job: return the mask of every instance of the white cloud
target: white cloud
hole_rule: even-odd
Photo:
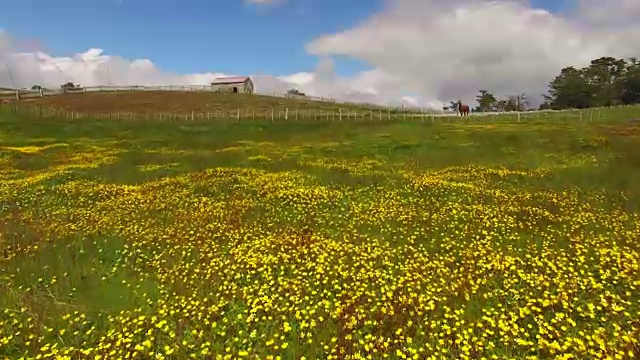
[[[578,0],[578,5],[575,14],[592,25],[608,27],[614,24],[618,27],[632,25],[640,20],[640,1],[636,0],[611,0],[607,1],[597,0]]]
[[[319,56],[343,55],[359,59],[366,62],[376,69],[376,73],[360,74],[359,82],[369,81],[371,86],[379,90],[382,97],[401,88],[419,94],[420,101],[433,100],[445,101],[458,98],[471,102],[479,89],[489,89],[501,95],[524,92],[534,97],[545,91],[548,83],[565,65],[584,65],[594,58],[605,55],[624,56],[640,55],[640,24],[638,20],[640,0],[615,0],[606,2],[607,9],[616,8],[618,16],[608,18],[597,15],[605,12],[601,7],[605,2],[596,0],[581,0],[575,14],[561,16],[529,7],[527,1],[433,0],[389,0],[384,11],[353,28],[339,33],[322,36],[307,45],[308,51]],[[622,28],[620,21],[623,17],[625,22]]]
[[[57,87],[61,84],[69,81],[87,86],[108,85],[141,85],[196,84],[206,84],[216,77],[225,75],[217,73],[209,73],[182,75],[168,73],[160,70],[148,59],[137,59],[132,61],[115,56],[105,55],[101,49],[90,49],[83,53],[79,53],[69,57],[54,57],[41,51],[19,52],[15,50],[17,46],[6,32],[0,31],[0,86],[10,86],[15,85],[19,87],[38,85],[49,87]]]
[[[583,66],[596,57],[607,55],[623,57],[640,55],[640,0],[607,0],[605,9],[599,0],[575,0],[576,7],[562,14],[553,14],[544,10],[530,8],[528,0],[386,0],[386,7],[379,13],[348,30],[319,37],[307,44],[307,51],[320,57],[318,66],[312,71],[294,73],[282,76],[252,75],[259,93],[283,93],[293,86],[310,95],[365,102],[439,107],[451,100],[459,98],[471,103],[479,89],[487,89],[501,96],[525,92],[534,100],[545,91],[548,83],[565,65]],[[56,87],[65,82],[72,81],[86,86],[107,84],[128,85],[207,84],[211,79],[225,74],[211,73],[180,75],[161,71],[148,59],[129,60],[93,49],[68,57],[54,57],[39,49],[22,50],[7,33],[0,30],[0,86],[11,86],[11,80],[4,68],[9,65],[17,86],[43,85]],[[369,64],[372,68],[349,77],[337,77],[332,59],[336,55],[348,56]]]
[[[210,83],[213,78],[237,74],[203,73],[182,75],[169,73],[158,69],[150,59],[139,59],[129,60],[116,56],[104,54],[103,50],[95,48],[67,57],[55,57],[37,49],[27,52],[16,50],[20,47],[7,33],[0,30],[0,86],[29,87],[35,85],[56,88],[67,81],[86,86],[115,85],[202,85]],[[335,76],[332,59],[323,58],[314,72],[302,72],[284,76],[262,75],[252,75],[257,92],[269,94],[284,93],[291,88],[295,87],[312,95],[338,98],[355,101],[381,103],[374,86],[380,84],[375,77],[365,72],[353,79],[340,79]],[[373,79],[374,83],[367,79]]]

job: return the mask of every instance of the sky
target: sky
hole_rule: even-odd
[[[438,108],[456,98],[472,104],[479,89],[486,89],[500,96],[524,93],[535,103],[561,68],[569,65],[584,66],[592,59],[607,55],[621,57],[640,56],[640,0],[250,0],[0,0],[0,86],[31,86],[35,84],[52,87],[71,81],[87,86],[104,85],[205,85],[218,76],[251,75],[259,93],[271,93],[296,88],[308,94],[354,101]]]

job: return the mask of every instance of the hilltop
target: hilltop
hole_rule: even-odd
[[[340,108],[344,111],[387,110],[385,108],[372,105],[348,104],[252,94],[200,92],[160,91],[132,91],[130,92],[97,92],[48,96],[31,100],[30,102],[38,106],[63,110],[87,113],[99,113],[122,112],[146,114],[151,113],[187,113],[192,112],[203,113],[221,111],[221,112],[250,111],[261,113],[272,111],[282,111],[286,109],[293,111],[299,111],[303,110],[337,112]]]

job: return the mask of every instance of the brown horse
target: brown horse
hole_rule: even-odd
[[[461,100],[459,100],[458,103],[458,112],[460,115],[461,116],[468,116],[470,111],[469,106],[465,104],[462,104]]]

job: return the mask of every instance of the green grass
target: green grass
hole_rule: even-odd
[[[275,117],[281,117],[286,108],[290,111],[290,117],[299,119],[303,116],[309,117],[309,110],[315,118],[327,113],[334,114],[341,110],[352,118],[357,111],[361,116],[365,111],[369,117],[371,112],[376,112],[375,116],[379,116],[381,110],[386,117],[388,111],[398,112],[400,110],[371,104],[339,103],[328,101],[319,101],[251,94],[200,92],[160,91],[134,91],[132,92],[92,92],[84,94],[70,94],[50,96],[34,99],[31,103],[44,108],[55,108],[72,111],[88,113],[132,113],[141,114],[158,113],[189,114],[193,111],[197,113],[217,113],[218,117],[235,117],[240,110],[242,117],[257,116],[261,118],[271,116],[271,112],[275,111]]]
[[[577,358],[640,355],[640,251],[637,240],[640,235],[640,125],[630,120],[634,108],[605,112],[606,121],[580,121],[559,117],[551,121],[530,113],[518,118],[475,118],[462,121],[400,121],[365,123],[169,122],[44,119],[24,114],[0,113],[0,358],[43,357],[102,358],[206,358],[213,355],[323,359],[363,355],[418,358],[551,357],[567,353]]]

